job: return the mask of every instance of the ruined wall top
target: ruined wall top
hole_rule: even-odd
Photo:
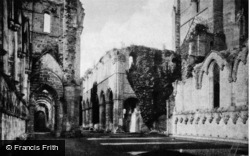
[[[115,74],[126,74],[126,71],[129,69],[130,65],[133,61],[134,54],[132,53],[152,51],[150,50],[161,52],[163,56],[163,59],[167,60],[169,56],[170,55],[166,55],[169,54],[174,51],[164,50],[159,50],[142,46],[137,46],[133,45],[131,46],[119,49],[113,49],[109,51],[107,51],[105,55],[101,57],[96,65],[92,68],[87,70],[82,78],[83,82],[82,82],[84,90],[87,91],[92,88],[92,87],[95,82],[98,84],[109,78],[111,76]]]

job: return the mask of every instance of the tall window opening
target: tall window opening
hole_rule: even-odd
[[[129,58],[129,67],[130,69],[133,62],[133,57],[131,55]]]
[[[196,9],[197,13],[200,12],[200,1],[198,0],[196,2],[196,6],[197,8]]]
[[[50,33],[51,29],[50,31],[51,25],[51,18],[50,14],[46,13],[44,15],[44,32],[49,33]]]
[[[216,108],[220,107],[220,73],[219,66],[215,63],[213,71],[213,82],[214,86],[213,90],[214,96],[214,108]]]

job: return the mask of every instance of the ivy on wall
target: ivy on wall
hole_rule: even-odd
[[[151,130],[155,121],[162,115],[166,114],[166,101],[172,93],[173,91],[172,83],[180,77],[180,61],[179,57],[174,52],[165,50],[163,51],[144,47],[140,46],[132,46],[128,48],[131,53],[130,54],[133,58],[133,62],[130,68],[127,72],[127,76],[128,80],[138,99],[142,117],[144,122],[148,126]]]

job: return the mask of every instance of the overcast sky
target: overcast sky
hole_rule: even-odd
[[[173,4],[173,0],[81,0],[85,11],[84,27],[81,39],[81,77],[85,73],[86,69],[91,68],[95,65],[100,58],[107,51],[114,48],[120,48],[123,46],[128,46],[132,44],[145,46],[163,49],[164,45],[166,49],[172,49],[172,43],[171,39],[172,35],[172,21],[171,16]]]

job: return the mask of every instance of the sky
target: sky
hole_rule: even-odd
[[[81,37],[81,76],[83,76],[86,70],[93,67],[97,62],[108,50],[129,46],[132,44],[137,45],[142,45],[159,49],[163,49],[163,47],[172,50],[172,19],[171,17],[173,5],[173,0],[81,0],[82,3],[85,10],[85,16],[83,24],[84,28]]]

